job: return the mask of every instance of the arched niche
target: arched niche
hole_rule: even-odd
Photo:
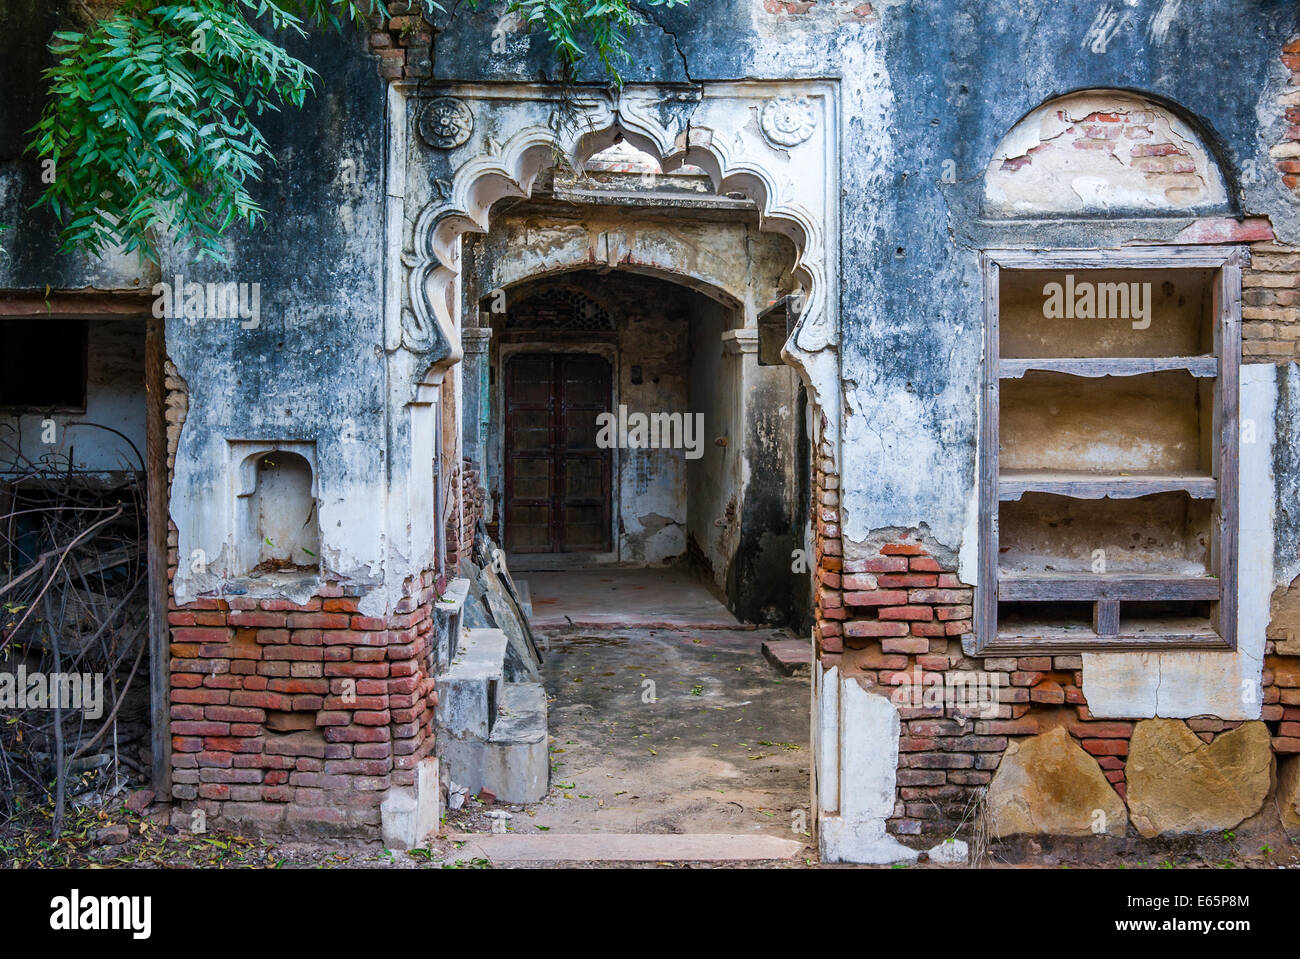
[[[990,218],[1135,217],[1227,214],[1232,208],[1227,182],[1205,135],[1168,105],[1134,92],[1110,89],[1081,90],[1047,101],[1028,113],[1003,137],[984,171],[983,214]]]
[[[236,500],[236,574],[319,571],[321,554],[317,478],[314,462],[314,444],[293,444],[297,449],[287,448],[283,445],[269,445],[243,455],[238,466]]]

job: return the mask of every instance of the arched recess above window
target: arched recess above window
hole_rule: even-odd
[[[988,218],[1137,217],[1221,214],[1233,212],[1228,187],[1214,154],[1203,135],[1166,105],[1127,90],[1086,90],[1049,100],[1023,117],[1000,141],[984,173],[983,213]]]

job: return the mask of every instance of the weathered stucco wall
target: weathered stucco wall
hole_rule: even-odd
[[[1083,714],[1089,663],[1074,656],[967,661],[955,641],[970,631],[971,584],[979,589],[977,464],[982,313],[978,250],[1001,247],[1117,247],[1123,243],[1261,239],[1255,228],[1193,224],[1195,214],[1267,216],[1281,241],[1295,242],[1298,227],[1294,143],[1282,120],[1292,64],[1280,56],[1297,27],[1297,10],[1280,2],[1181,4],[1173,0],[1139,0],[1121,5],[986,3],[784,4],[702,0],[683,10],[654,10],[652,26],[634,39],[633,80],[667,82],[835,76],[839,87],[839,363],[843,408],[818,485],[838,505],[819,514],[822,662],[853,674],[832,676],[820,706],[833,712],[818,744],[828,840],[826,854],[885,858],[900,855],[883,834],[922,832],[926,804],[989,782],[1010,737],[1039,732],[1037,714],[1058,716],[1077,704],[1080,736],[1118,789],[1124,784],[1123,733]],[[1272,516],[1289,516],[1282,489],[1259,447],[1243,452],[1242,488],[1253,501],[1243,515],[1242,646],[1211,679],[1199,654],[1177,653],[1130,670],[1129,683],[1099,695],[1106,715],[1222,714],[1197,729],[1213,738],[1228,717],[1259,715],[1247,697],[1262,666],[1268,595],[1279,582],[1269,555],[1295,556],[1295,536],[1277,532]],[[1006,669],[1022,685],[976,734],[922,710],[846,711],[840,683],[890,684],[915,655],[923,669]],[[1122,183],[1086,185],[1097,169],[1074,158],[1111,132],[1065,110],[1085,130],[1039,152],[1050,111],[1037,118],[1037,142],[997,151],[1019,119],[1066,93],[1098,89],[1136,91],[1171,110],[1151,128],[1154,153],[1144,148],[1147,109],[1121,110]],[[521,80],[546,67],[540,45],[486,11],[453,25],[438,41],[434,73],[439,78]],[[910,595],[918,586],[927,609],[896,608],[901,622],[856,621],[843,607]],[[1290,416],[1274,413],[1266,376],[1244,374],[1242,404],[1260,418],[1265,434]],[[901,737],[897,759],[869,769],[853,759]],[[1178,692],[1152,699],[1166,666],[1181,677]],[[492,27],[505,37],[505,53],[491,51]],[[993,163],[996,181],[987,195],[985,173]],[[1089,657],[1104,686],[1108,669]],[[1205,148],[1183,150],[1197,136]]]
[[[843,117],[840,132],[845,160],[841,166],[843,368],[845,405],[843,525],[847,543],[868,543],[874,530],[925,527],[946,548],[961,552],[973,525],[980,298],[976,247],[1061,240],[1058,226],[987,227],[979,211],[983,171],[1016,121],[1055,95],[1078,89],[1106,87],[1139,90],[1170,100],[1208,132],[1217,154],[1227,161],[1229,200],[1254,213],[1271,215],[1279,232],[1295,235],[1299,222],[1258,127],[1257,107],[1273,115],[1283,72],[1277,55],[1297,25],[1297,11],[1281,3],[1183,5],[1147,0],[1124,5],[1111,21],[1094,20],[1095,11],[1067,3],[1027,12],[1016,2],[776,5],[747,0],[702,0],[685,9],[653,11],[653,25],[633,37],[633,80],[667,82],[833,75],[840,79]],[[524,80],[549,67],[542,44],[488,10],[457,17],[435,43],[435,78]],[[1111,242],[1101,224],[1070,227],[1071,246]],[[505,52],[492,52],[493,27],[505,36]],[[1203,69],[1216,61],[1240,65],[1228,73]],[[1152,229],[1153,239],[1178,232],[1172,224]],[[728,24],[728,43],[718,43],[718,24]]]
[[[651,24],[633,35],[627,80],[671,85],[658,105],[640,89],[619,93],[620,121],[652,136],[710,128],[699,161],[725,167],[766,206],[762,226],[789,229],[800,253],[829,251],[812,295],[829,298],[829,329],[806,359],[811,391],[832,430],[817,440],[820,648],[829,671],[819,717],[819,770],[834,856],[900,856],[884,833],[920,834],[928,807],[989,783],[1007,746],[1076,710],[1078,733],[1111,784],[1122,788],[1130,720],[1205,712],[1203,737],[1258,714],[1285,749],[1295,667],[1266,634],[1269,595],[1293,581],[1300,534],[1295,512],[1294,368],[1243,374],[1242,405],[1271,447],[1243,448],[1241,647],[1226,666],[1208,654],[1168,653],[1151,663],[1125,656],[1126,684],[1106,682],[1116,665],[1093,655],[976,660],[963,654],[975,571],[982,310],[978,250],[1002,247],[1118,247],[1121,243],[1260,239],[1225,217],[1266,217],[1280,245],[1300,242],[1296,141],[1289,112],[1300,10],[1285,0],[1026,5],[1018,0],[787,4],[760,0],[696,0],[686,8],[650,10]],[[459,359],[455,328],[437,322],[464,301],[454,268],[462,229],[487,229],[487,207],[456,189],[526,193],[554,142],[540,133],[528,156],[501,157],[502,145],[525,123],[543,131],[552,106],[517,86],[555,68],[544,43],[490,9],[458,12],[434,45],[434,73],[481,106],[469,156],[421,145],[405,103],[423,95],[410,84],[387,92],[356,34],[290,43],[328,79],[306,110],[263,119],[281,164],[257,191],[270,213],[265,233],[231,233],[229,265],[200,265],[165,250],[160,270],[111,258],[101,264],[53,255],[47,221],[27,215],[40,173],[19,148],[37,113],[43,51],[29,40],[54,26],[44,4],[10,3],[28,29],[6,30],[0,66],[5,89],[29,91],[0,105],[0,220],[25,226],[4,235],[0,288],[146,290],[160,277],[260,284],[260,322],[169,320],[167,346],[190,395],[177,455],[172,514],[180,532],[176,598],[184,603],[215,587],[232,551],[231,441],[309,446],[318,480],[322,565],[358,588],[356,617],[388,608],[429,559],[430,536],[413,527],[427,505],[422,483],[434,440],[428,405],[439,390],[439,370]],[[1198,178],[1199,186],[1162,181],[1163,206],[1141,191],[1053,193],[1047,151],[1003,144],[1021,118],[1076,90],[1121,89],[1168,110],[1170,137],[1204,142],[1199,153],[1143,155],[1140,116],[1121,135],[1132,173]],[[753,277],[736,284],[698,236],[656,246],[619,223],[547,239],[544,256],[487,256],[499,275],[475,277],[484,291],[580,262],[617,266],[629,253],[655,269],[692,272],[746,304]],[[986,668],[1020,684],[971,739],[957,723],[859,694],[912,663],[932,670]],[[764,102],[813,89],[816,155],[794,172],[782,165],[807,147],[762,140]],[[845,608],[880,600],[878,575],[925,594],[895,622],[852,617]],[[608,126],[614,102],[593,85],[592,115]],[[418,220],[439,210],[452,214],[445,230]],[[755,422],[756,441],[786,428]],[[800,208],[774,209],[771,200],[798,196]],[[814,209],[824,176],[832,201]],[[389,49],[384,67],[409,54]],[[757,168],[735,173],[738,155]],[[1259,689],[1260,709],[1241,697]],[[1099,716],[1128,717],[1110,729]]]
[[[732,318],[717,304],[698,310],[690,322],[690,392],[692,409],[705,413],[705,432],[701,458],[686,465],[689,487],[687,528],[691,555],[710,575],[718,590],[726,589],[726,572],[738,539],[740,524],[740,468],[744,453],[736,427],[743,423],[742,381],[739,356],[727,352],[721,336]]]

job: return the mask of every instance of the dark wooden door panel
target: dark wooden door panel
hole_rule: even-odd
[[[512,552],[608,552],[610,547],[611,451],[598,448],[596,417],[610,408],[611,368],[603,357],[585,354],[520,354],[510,358],[506,371],[506,495],[505,512],[507,549]]]

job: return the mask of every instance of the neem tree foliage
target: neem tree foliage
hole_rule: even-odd
[[[50,208],[60,225],[63,250],[99,254],[112,245],[156,259],[153,238],[168,234],[181,249],[195,249],[199,258],[224,259],[219,237],[240,220],[253,228],[264,222],[264,212],[248,191],[274,157],[256,122],[265,111],[301,107],[317,80],[316,72],[266,35],[290,30],[303,36],[311,28],[339,29],[346,21],[361,22],[371,14],[390,16],[383,0],[191,0],[176,3],[124,0],[111,16],[93,20],[85,30],[56,32],[51,47],[57,62],[47,71],[48,101],[29,148],[54,172],[37,205]],[[627,31],[643,21],[624,0],[508,0],[507,9],[547,36],[566,78],[581,60],[594,53],[613,82],[621,83],[617,67],[626,57]],[[679,6],[688,0],[644,0],[649,5]],[[445,10],[434,0],[421,0],[429,13]],[[485,0],[469,0],[471,10]]]

